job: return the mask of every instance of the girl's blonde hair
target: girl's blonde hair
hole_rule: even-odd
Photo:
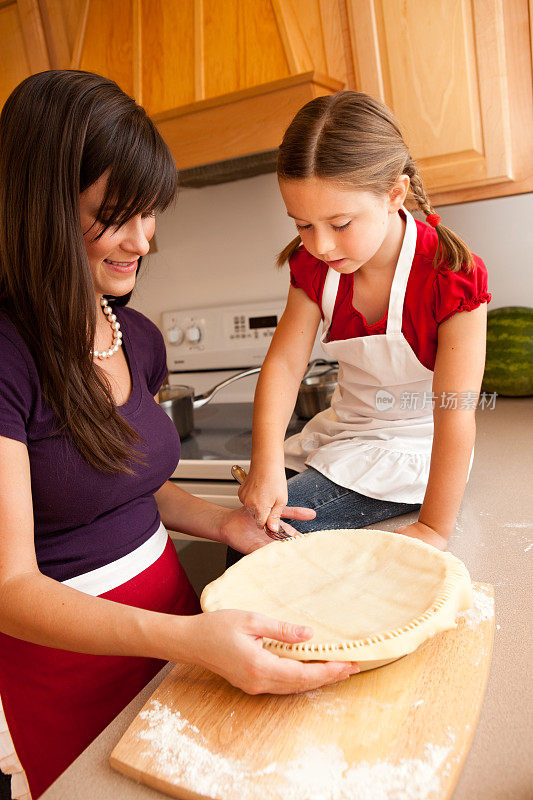
[[[315,177],[333,181],[343,189],[361,189],[381,195],[389,191],[402,174],[410,178],[410,191],[419,208],[426,216],[435,213],[417,168],[403,139],[399,124],[388,107],[369,95],[352,91],[344,91],[332,95],[315,98],[300,109],[286,131],[279,149],[277,164],[278,179],[289,181]],[[460,237],[442,224],[437,224],[438,246],[433,263],[435,267],[446,266],[452,271],[469,270],[473,262],[472,253]],[[302,243],[298,235],[278,254],[277,265],[282,266]]]

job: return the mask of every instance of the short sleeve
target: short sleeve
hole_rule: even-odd
[[[309,254],[307,250],[302,246],[289,258],[290,280],[292,286],[303,289],[306,293],[315,303],[320,304],[320,300],[327,269],[325,264]]]
[[[440,324],[458,312],[474,310],[482,304],[490,302],[491,296],[487,287],[488,280],[486,267],[482,259],[474,254],[474,264],[469,272],[462,270],[454,272],[446,268],[437,269],[435,283],[435,299],[434,314],[436,322]]]
[[[157,394],[162,384],[168,373],[166,350],[163,336],[157,327],[153,325],[153,359],[151,373],[148,377],[147,383],[150,393],[154,396]]]
[[[0,331],[0,435],[27,444],[28,440],[27,432],[32,416],[36,394],[36,389],[31,380],[25,353],[11,338]]]

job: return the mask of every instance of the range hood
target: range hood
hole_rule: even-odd
[[[199,188],[205,186],[228,182],[276,171],[277,149],[255,153],[237,158],[228,159],[194,167],[187,168],[179,171],[179,186],[184,187]]]
[[[304,104],[318,96],[332,93],[341,90],[343,83],[312,70],[251,88],[211,98],[152,115],[153,119],[172,152],[180,173],[180,184],[191,188],[221,183],[275,171],[277,151],[285,130],[295,114]]]

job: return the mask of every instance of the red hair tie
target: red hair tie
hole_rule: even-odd
[[[435,228],[439,225],[441,221],[441,217],[437,214],[435,213],[431,213],[426,216],[426,223]]]

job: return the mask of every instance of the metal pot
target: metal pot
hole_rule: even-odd
[[[330,406],[332,396],[338,380],[338,365],[321,360],[317,360],[310,363],[301,382],[295,406],[295,412],[301,419],[310,419],[319,412],[324,410]],[[315,371],[318,367],[322,368],[320,372]]]
[[[181,438],[185,438],[192,432],[194,425],[193,409],[201,407],[210,401],[218,391],[228,386],[237,380],[260,372],[260,366],[239,373],[219,383],[206,393],[195,396],[193,387],[185,385],[163,386],[159,392],[159,404],[172,420]]]

